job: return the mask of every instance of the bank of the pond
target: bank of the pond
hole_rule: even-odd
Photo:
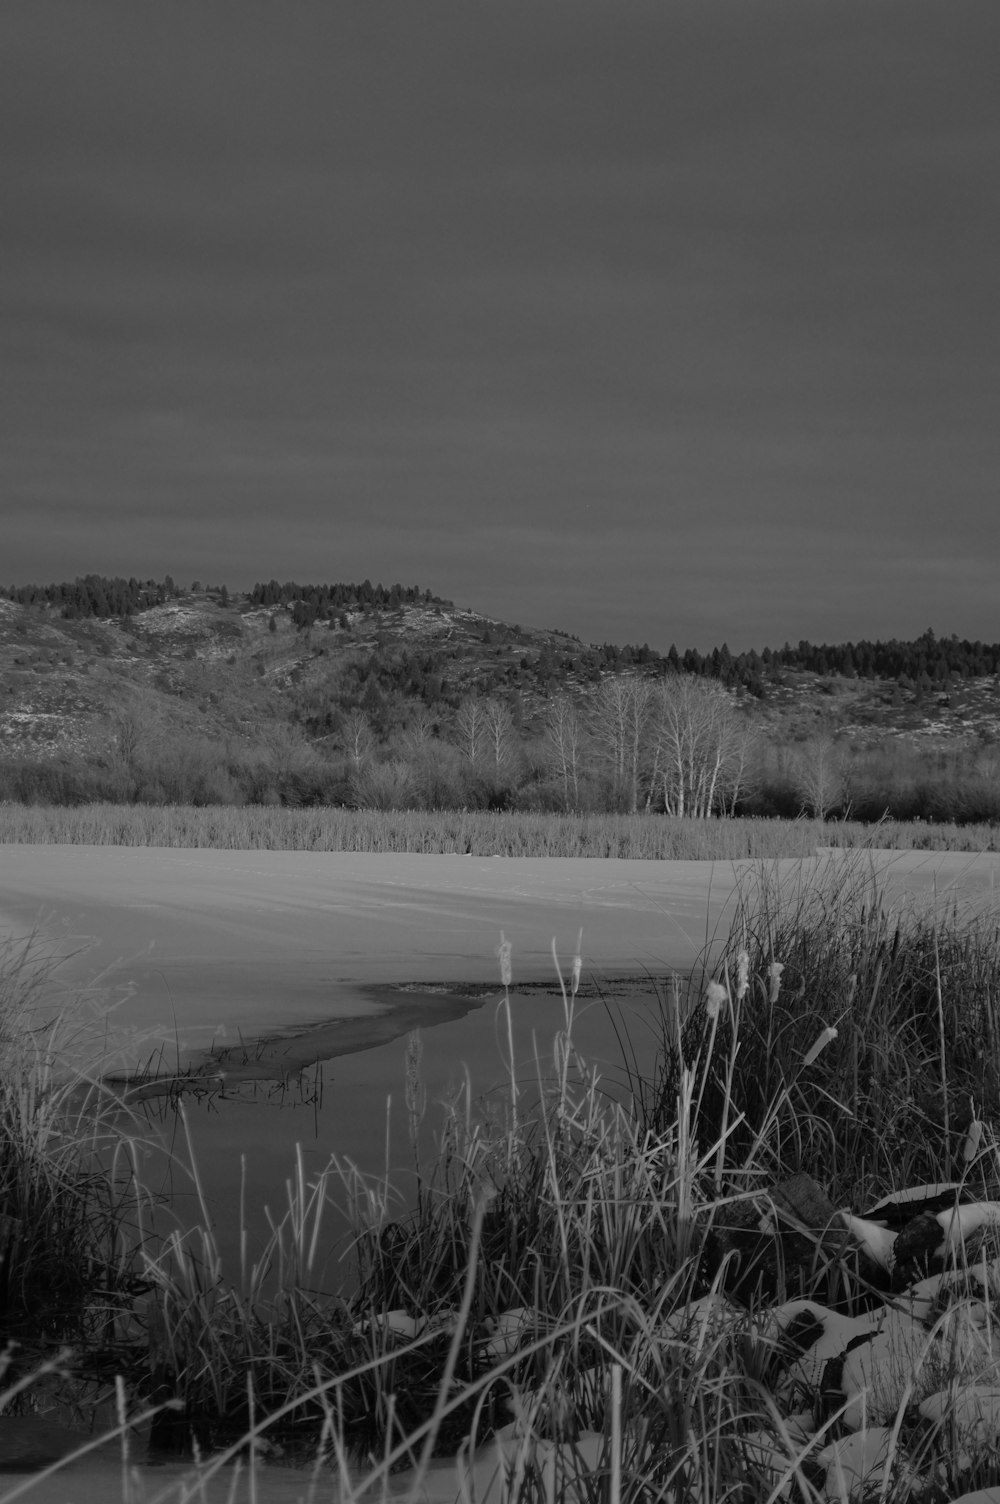
[[[226,1096],[254,1083],[286,1086],[311,1068],[331,1060],[377,1048],[415,1030],[432,1028],[461,1017],[488,997],[496,989],[451,987],[385,987],[358,989],[358,1015],[345,1012],[319,1022],[241,1038],[235,1044],[219,1040],[206,1050],[195,1051],[171,1067],[160,1053],[138,1069],[111,1071],[103,1076],[105,1084],[121,1092],[124,1103],[131,1104],[188,1093]]]

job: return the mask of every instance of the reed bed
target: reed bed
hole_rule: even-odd
[[[897,1504],[934,1504],[1000,1481],[997,1446],[962,1418],[962,1392],[992,1364],[927,1336],[927,1353],[881,1415],[878,1472],[841,1484],[826,1449],[845,1439],[845,1405],[819,1383],[807,1394],[790,1374],[795,1358],[772,1313],[790,1299],[817,1302],[851,1318],[885,1300],[858,1250],[813,1234],[805,1256],[783,1261],[761,1216],[779,1185],[807,1175],[853,1212],[910,1183],[958,1183],[978,1199],[1000,1199],[996,1034],[1000,955],[996,915],[891,909],[866,853],[832,854],[811,881],[778,883],[765,863],[749,874],[722,958],[663,992],[648,1038],[622,1033],[621,1076],[602,1082],[573,1048],[579,960],[559,968],[566,1022],[552,1049],[525,1073],[512,1058],[505,1090],[479,1100],[470,1082],[440,1109],[437,1155],[419,1166],[416,1196],[402,1204],[389,1174],[370,1180],[336,1158],[310,1180],[298,1161],[266,1248],[246,1251],[238,1270],[224,1269],[208,1223],[138,1247],[145,1292],[119,1324],[149,1351],[148,1370],[118,1394],[125,1415],[155,1412],[152,1436],[162,1455],[197,1444],[206,1458],[197,1477],[170,1495],[184,1504],[237,1457],[254,1475],[262,1499],[276,1450],[313,1466],[308,1498],[445,1497],[437,1458],[447,1459],[451,1496],[476,1501],[668,1501],[672,1504],[878,1498]],[[352,1218],[354,1282],[331,1288],[324,1227],[333,1201]],[[401,1088],[415,1133],[426,1111],[416,1038]],[[934,1423],[918,1407],[932,1393],[946,1396]],[[124,1473],[123,1504],[143,1497]],[[517,960],[501,949],[503,983]],[[988,1288],[1000,1322],[1000,1284]]]
[[[741,883],[729,934],[711,983],[726,993],[713,1027],[708,1078],[700,1102],[701,1121],[717,1134],[729,1123],[728,1145],[769,1173],[802,1170],[831,1184],[835,1198],[869,1200],[895,1185],[931,1182],[948,1163],[953,1171],[972,1120],[982,1116],[1000,1120],[1000,928],[995,907],[892,903],[865,850],[830,852],[808,883],[795,871],[783,881],[767,864],[754,868]],[[702,1015],[672,998],[662,1002],[673,1031],[658,1042],[653,1072],[632,1071],[635,1099],[644,1124],[656,1133],[673,1119],[681,1074],[693,1068],[705,1047]],[[816,1041],[829,1032],[819,1065],[798,1078],[793,1098],[784,1088]],[[739,1045],[739,1069],[731,1071],[727,1060]],[[784,1102],[783,1116],[770,1115],[769,1103]]]
[[[79,1016],[53,1005],[55,958],[33,937],[26,941],[0,941],[0,1330],[7,1345],[6,1378],[15,1380],[33,1363],[69,1345],[77,1383],[98,1385],[131,1363],[131,1348],[123,1339],[118,1318],[129,1313],[142,1282],[134,1236],[137,1219],[136,1188],[124,1147],[117,1108],[90,1070],[78,1037]]]
[[[476,811],[364,810],[330,807],[301,809],[267,806],[187,806],[96,804],[77,806],[24,805],[0,803],[0,843],[109,845],[233,849],[365,852],[454,853],[482,856],[707,860],[759,859],[813,855],[817,847],[860,847],[874,843],[889,849],[992,851],[1000,849],[1000,827],[884,821],[875,826],[858,822],[748,818],[691,819],[652,814],[552,814]]]

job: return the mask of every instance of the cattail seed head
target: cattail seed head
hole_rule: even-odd
[[[803,1059],[802,1064],[803,1069],[810,1066],[826,1046],[839,1035],[836,1026],[829,1026],[823,1029]]]
[[[721,1008],[727,997],[726,988],[717,981],[710,981],[706,988],[706,1011],[709,1018],[713,1020],[718,1017]]]
[[[512,943],[506,939],[503,931],[501,931],[501,941],[496,953],[499,959],[501,984],[506,988],[511,985],[512,975],[511,957],[512,953]]]
[[[963,1163],[970,1164],[978,1155],[984,1131],[984,1123],[978,1119],[973,1119],[970,1123],[962,1151]]]
[[[741,949],[737,956],[737,976],[736,1001],[741,1002],[749,990],[749,952],[745,949]]]
[[[769,1003],[773,1005],[777,1002],[780,991],[782,975],[786,964],[778,962],[771,962],[769,969]]]

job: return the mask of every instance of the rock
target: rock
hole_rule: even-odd
[[[726,1292],[748,1303],[761,1295],[774,1295],[783,1287],[787,1272],[840,1254],[849,1242],[838,1212],[821,1186],[808,1175],[799,1173],[758,1194],[723,1205],[715,1212],[709,1242],[715,1264],[723,1266],[722,1284]]]
[[[960,1188],[936,1185],[913,1188],[881,1201],[861,1218],[844,1211],[839,1214],[853,1239],[873,1265],[891,1276],[893,1287],[899,1289],[957,1259],[970,1264],[989,1229],[1000,1227],[1000,1202],[956,1202]]]
[[[660,1324],[660,1334],[671,1339],[688,1340],[694,1328],[698,1328],[701,1341],[707,1335],[714,1336],[725,1330],[734,1330],[747,1322],[746,1314],[719,1293],[712,1293],[689,1302],[670,1313]]]
[[[842,1357],[852,1343],[866,1339],[878,1329],[879,1313],[856,1318],[848,1317],[809,1300],[788,1301],[772,1311],[763,1330],[763,1335],[783,1342],[788,1360],[787,1377],[792,1384],[800,1384],[814,1394],[819,1392],[829,1363]]]
[[[987,1231],[1000,1225],[1000,1202],[987,1201],[947,1206],[935,1211],[928,1210],[908,1223],[900,1230],[895,1247],[896,1266],[901,1271],[914,1267],[924,1274],[931,1272],[929,1268],[922,1268],[922,1264],[933,1264],[942,1260],[956,1258],[963,1263],[971,1263]]]
[[[943,1311],[960,1301],[969,1299],[989,1303],[1000,1286],[1000,1259],[988,1263],[981,1261],[968,1266],[939,1272],[916,1282],[900,1295],[897,1302],[913,1316],[929,1323]]]
[[[446,1308],[430,1316],[415,1317],[403,1309],[393,1309],[356,1324],[353,1329],[354,1334],[360,1336],[372,1333],[390,1338],[397,1338],[403,1341],[411,1341],[427,1333],[451,1335],[455,1328],[456,1320],[453,1308]]]
[[[474,1499],[476,1504],[499,1504],[524,1492],[524,1479],[539,1479],[540,1487],[530,1489],[540,1497],[584,1501],[601,1486],[594,1478],[607,1468],[607,1441],[597,1432],[582,1432],[575,1442],[559,1443],[526,1439],[519,1431],[519,1423],[515,1422],[501,1429],[491,1443],[471,1457],[461,1456],[456,1460],[457,1498],[467,1500]]]
[[[818,1460],[826,1469],[825,1493],[828,1499],[848,1504],[853,1494],[866,1487],[873,1490],[879,1486],[890,1452],[893,1431],[884,1427],[874,1427],[857,1431],[854,1435],[831,1443],[818,1454]]]
[[[878,1330],[869,1338],[850,1348],[843,1361],[838,1386],[846,1406],[843,1415],[844,1424],[853,1430],[859,1430],[871,1422],[881,1423],[892,1419],[928,1355],[937,1351],[930,1336],[922,1324],[904,1312],[886,1308],[880,1315]],[[826,1393],[830,1396],[833,1386],[825,1380]]]
[[[741,1438],[747,1462],[766,1482],[771,1498],[790,1498],[795,1484],[796,1456],[789,1457],[779,1440],[773,1433],[761,1430],[748,1433]]]
[[[538,1328],[538,1316],[533,1308],[517,1307],[502,1313],[497,1317],[494,1329],[483,1344],[481,1349],[484,1356],[498,1361],[516,1351],[523,1341],[530,1340]]]
[[[963,1189],[961,1182],[938,1182],[903,1189],[886,1196],[862,1213],[865,1218],[875,1220],[887,1227],[897,1231],[921,1212],[943,1210],[954,1206]]]
[[[822,1400],[828,1415],[842,1415],[845,1426],[857,1430],[869,1422],[880,1423],[893,1417],[899,1404],[930,1352],[940,1358],[940,1348],[923,1323],[904,1311],[886,1307],[861,1317],[848,1317],[811,1301],[790,1301],[771,1312],[762,1334],[785,1345],[787,1360],[785,1383],[794,1393],[796,1387]]]
[[[968,1449],[995,1445],[997,1435],[1000,1431],[1000,1386],[966,1385],[956,1392],[954,1388],[940,1391],[925,1398],[919,1405],[920,1415],[937,1425],[945,1423],[955,1426],[961,1444]]]

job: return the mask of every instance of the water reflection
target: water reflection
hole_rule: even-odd
[[[346,1172],[352,1167],[375,1184],[391,1183],[396,1214],[403,1214],[412,1197],[416,1160],[429,1162],[444,1123],[446,1105],[467,1091],[478,1112],[510,1094],[507,1016],[496,996],[477,1002],[466,1015],[420,1028],[419,1094],[423,1107],[417,1124],[406,1099],[408,1037],[404,1036],[359,1052],[321,1059],[282,1080],[214,1081],[204,1075],[199,1091],[184,1091],[181,1113],[164,1104],[150,1116],[150,1128],[160,1142],[141,1153],[142,1175],[152,1190],[165,1192],[181,1225],[197,1225],[203,1202],[213,1225],[228,1280],[238,1284],[240,1267],[258,1257],[273,1226],[287,1210],[299,1154],[307,1180],[321,1173],[333,1155]],[[637,1061],[651,1064],[659,1017],[655,990],[639,982],[608,1005],[600,999],[577,999],[571,1035],[582,1060],[599,1074],[602,1088],[619,1096],[624,1090],[623,1038],[627,1036]],[[524,1109],[537,1099],[541,1084],[555,1080],[554,1042],[567,1025],[564,1004],[558,993],[512,994],[510,1020],[518,1088]],[[350,1283],[350,1220],[346,1185],[325,1213],[321,1284],[330,1293]],[[198,1180],[187,1170],[190,1143]]]

